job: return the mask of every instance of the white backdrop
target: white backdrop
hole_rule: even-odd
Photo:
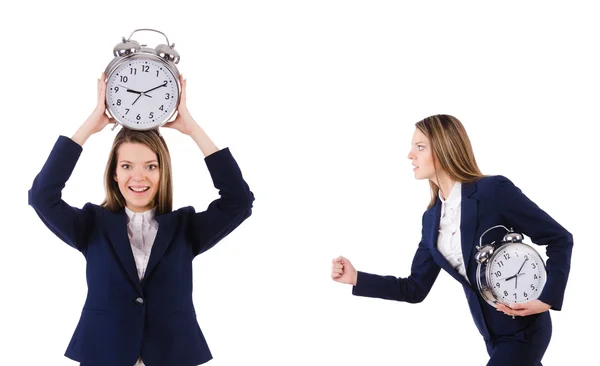
[[[256,198],[253,215],[221,243],[196,259],[194,297],[200,325],[214,355],[211,366],[248,365],[483,365],[488,361],[485,346],[473,323],[461,286],[443,271],[425,302],[416,305],[351,296],[351,287],[333,282],[329,277],[331,258],[344,254],[360,270],[387,275],[408,276],[413,255],[420,238],[421,216],[430,196],[426,181],[415,181],[407,157],[415,121],[439,112],[455,115],[465,124],[484,174],[505,174],[539,205],[574,234],[575,242],[571,272],[562,312],[552,312],[554,333],[543,363],[547,366],[568,364],[573,358],[597,361],[593,341],[599,325],[596,307],[597,209],[599,67],[598,42],[600,27],[591,2],[539,2],[423,1],[409,5],[394,1],[265,1],[135,2],[31,2],[10,3],[1,26],[4,38],[2,103],[5,115],[2,139],[4,208],[1,243],[0,365],[77,365],[63,355],[79,317],[86,293],[84,256],[54,237],[27,204],[27,191],[59,135],[71,136],[94,108],[97,79],[112,58],[112,47],[138,27],[164,31],[181,55],[180,70],[188,80],[188,103],[192,114],[221,149],[229,146]],[[163,130],[174,160],[175,208],[188,205],[201,209],[217,197],[200,152],[191,139],[171,130]],[[107,129],[89,139],[62,197],[74,207],[103,199],[102,173],[115,132]],[[153,46],[165,40],[158,33],[138,32],[133,38]]]

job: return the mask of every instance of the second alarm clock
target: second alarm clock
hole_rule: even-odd
[[[121,43],[117,44],[113,49],[114,57],[105,70],[106,82],[106,103],[107,109],[117,123],[125,127],[136,130],[150,130],[161,126],[168,122],[175,112],[179,104],[180,90],[179,71],[175,65],[179,62],[179,55],[174,49],[174,44],[170,45],[168,39],[164,33],[151,29],[136,29],[128,39],[123,38]],[[168,43],[159,45],[155,48],[149,48],[130,38],[137,31],[152,31],[164,35]]]
[[[478,252],[475,257],[478,263],[477,272],[477,286],[481,295],[486,302],[494,307],[497,302],[508,304],[522,303],[537,299],[541,293],[547,280],[546,266],[542,258],[533,247],[523,242],[523,235],[501,225],[497,225],[486,230],[480,237],[480,244],[477,248]],[[485,245],[481,244],[483,236],[491,230],[498,228],[503,228],[508,232],[499,244],[492,243]]]

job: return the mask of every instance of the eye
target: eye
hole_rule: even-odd
[[[147,169],[150,170],[154,170],[158,168],[158,165],[154,164],[151,164],[147,166]]]
[[[425,147],[426,146],[421,145],[417,145],[418,152],[419,151],[423,151]]]
[[[130,168],[130,165],[128,164],[122,164],[121,167],[122,169],[126,170]]]

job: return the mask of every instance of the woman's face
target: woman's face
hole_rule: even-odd
[[[415,178],[419,180],[423,179],[427,179],[435,181],[435,174],[433,153],[429,139],[417,128],[416,128],[412,138],[411,147],[408,157],[412,162]]]
[[[154,207],[154,199],[158,190],[160,177],[157,155],[146,145],[139,143],[124,143],[119,146],[117,153],[117,163],[114,178],[118,185],[121,193],[125,199],[127,208],[135,212],[144,212]]]

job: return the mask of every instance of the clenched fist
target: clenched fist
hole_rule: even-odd
[[[341,256],[340,256],[332,260],[332,271],[331,276],[334,281],[342,283],[349,284],[355,286],[357,282],[357,272],[349,260]]]

